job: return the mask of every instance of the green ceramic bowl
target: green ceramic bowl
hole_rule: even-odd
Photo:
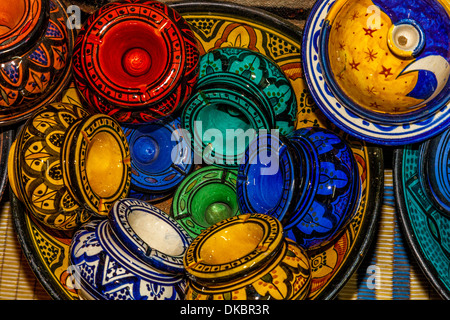
[[[206,228],[218,222],[236,215],[240,214],[238,206],[236,191],[236,185],[237,173],[232,170],[228,170],[212,166],[207,166],[191,173],[182,183],[177,190],[173,198],[172,209],[173,216],[194,239],[199,234]]]

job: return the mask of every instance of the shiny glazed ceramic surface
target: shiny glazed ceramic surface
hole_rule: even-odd
[[[343,130],[364,140],[385,145],[396,145],[423,141],[441,132],[449,121],[448,108],[449,99],[450,52],[447,45],[450,35],[449,5],[441,1],[416,0],[405,3],[398,1],[317,1],[307,25],[303,42],[305,75],[314,98],[323,112]]]
[[[48,22],[49,10],[50,1],[31,1],[29,0],[18,2],[4,0],[1,5],[2,17],[2,24],[0,28],[0,58],[4,59],[13,57],[18,52],[23,53],[29,50],[40,37]]]
[[[136,126],[128,125],[121,125],[130,147],[132,173],[131,184],[131,188],[135,194],[142,194],[143,197],[159,199],[171,194],[174,190],[194,168],[193,159],[193,152],[190,146],[190,143],[183,134],[179,117],[166,119]]]
[[[25,204],[30,212],[40,221],[46,225],[58,229],[70,230],[90,220],[90,214],[75,199],[70,191],[70,186],[65,184],[62,173],[61,149],[63,146],[64,136],[70,125],[78,120],[90,116],[84,109],[70,105],[55,103],[42,108],[29,119],[19,133],[10,150],[8,165],[8,174],[11,187],[16,196]]]
[[[0,8],[2,15],[2,25],[0,29],[0,125],[14,124],[27,118],[41,106],[54,100],[67,84],[71,73],[71,56],[74,43],[74,37],[73,30],[67,28],[66,23],[68,17],[65,11],[65,7],[57,0],[46,1],[40,0],[32,0],[14,1],[6,0],[1,3]]]
[[[296,93],[298,108],[296,123],[297,128],[314,125],[335,130],[335,126],[320,112],[311,97],[301,72],[301,47],[299,41],[302,33],[299,29],[277,17],[260,10],[233,4],[208,2],[185,2],[172,5],[188,22],[194,31],[200,45],[199,50],[204,53],[214,48],[230,46],[246,47],[263,53],[277,62],[289,79]],[[327,246],[315,252],[311,252],[309,257],[312,268],[312,285],[307,299],[332,299],[348,280],[368,249],[379,213],[381,196],[380,191],[383,184],[382,166],[383,162],[381,149],[369,145],[348,135],[344,135],[348,140],[357,161],[362,184],[362,198],[354,218],[341,236]],[[71,233],[48,228],[33,217],[14,195],[12,195],[12,212],[21,244],[27,259],[41,282],[54,299],[77,299],[78,295],[70,284],[69,263],[67,259]],[[74,96],[65,96],[63,101],[73,103],[78,101]],[[163,209],[166,202],[155,204]]]
[[[196,41],[189,26],[177,12],[159,1],[123,1],[107,4],[91,15],[78,34],[73,56],[74,76],[78,88],[93,111],[108,114],[121,123],[147,123],[171,114],[188,99],[197,79],[199,53],[196,47]]]
[[[191,132],[195,152],[202,157],[206,163],[236,168],[245,150],[246,142],[240,141],[243,136],[251,140],[261,130],[278,129],[281,134],[285,135],[293,131],[296,111],[296,100],[295,93],[289,80],[275,62],[266,56],[253,50],[231,47],[225,47],[212,50],[202,56],[200,62],[199,79],[193,95],[183,108],[182,121],[183,127]],[[216,137],[215,133],[207,132],[213,129],[221,136]]]
[[[419,176],[423,189],[425,190],[428,197],[439,210],[450,217],[450,182],[449,161],[448,157],[449,153],[449,138],[450,132],[447,130],[435,137],[422,143],[420,147],[419,168]]]
[[[130,152],[126,138],[118,122],[111,117],[101,114],[96,114],[76,122],[70,127],[66,134],[61,155],[63,162],[63,176],[66,184],[70,187],[70,191],[77,200],[92,214],[96,216],[105,216],[116,201],[127,196],[130,188],[131,173]]]
[[[239,205],[241,212],[264,213],[275,217],[281,221],[288,237],[306,249],[317,248],[326,244],[335,238],[348,224],[354,215],[360,196],[360,179],[354,155],[345,141],[334,133],[325,129],[312,127],[295,130],[285,138],[272,135],[259,137],[250,143],[245,155],[245,162],[239,166],[237,189]],[[267,161],[268,153],[273,156]]]
[[[236,193],[237,172],[234,170],[229,170],[218,168],[214,166],[207,166],[191,173],[180,185],[175,192],[172,203],[172,215],[194,239],[198,235],[206,228],[220,221],[231,217],[240,214]]]
[[[121,199],[115,203],[107,220],[97,220],[84,225],[81,229],[76,232],[72,240],[70,250],[70,258],[73,265],[74,274],[79,281],[81,288],[79,293],[82,299],[135,300],[177,300],[183,298],[185,283],[182,258],[187,249],[191,239],[175,221],[164,212],[143,201],[132,199]]]
[[[10,150],[8,165],[9,180],[13,191],[38,220],[50,227],[63,230],[71,230],[88,221],[91,215],[105,215],[115,201],[127,195],[129,189],[130,171],[128,146],[119,124],[110,117],[103,115],[91,115],[84,109],[71,104],[56,103],[40,108],[25,124]]]
[[[0,189],[0,200],[3,199],[5,192],[8,193],[7,189],[9,181],[8,180],[8,162],[9,152],[14,139],[15,133],[16,130],[14,128],[4,127],[0,129]]]
[[[427,191],[420,170],[421,162],[424,157],[421,153],[424,149],[419,145],[408,145],[401,149],[396,149],[394,156],[394,187],[396,203],[398,209],[401,225],[409,245],[421,268],[438,293],[445,299],[450,299],[450,277],[448,273],[448,267],[450,263],[449,237],[450,223],[449,214],[437,208],[436,203]],[[427,160],[435,161],[431,157]]]
[[[282,224],[276,219],[264,214],[244,214],[218,222],[202,232],[191,244],[184,258],[184,264],[190,280],[186,292],[186,300],[199,300],[210,299],[221,300],[298,299],[302,299],[306,297],[311,284],[311,269],[307,255],[295,242],[284,238]]]

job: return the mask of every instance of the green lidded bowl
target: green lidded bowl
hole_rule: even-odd
[[[172,213],[174,218],[188,233],[193,239],[205,229],[214,224],[223,220],[240,214],[236,192],[236,186],[237,172],[233,170],[229,170],[212,166],[207,166],[193,172],[185,178],[178,188],[173,198],[172,207]]]

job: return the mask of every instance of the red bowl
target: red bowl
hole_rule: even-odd
[[[193,86],[197,83],[199,54],[194,36],[187,22],[175,11],[166,5],[156,1],[133,1],[129,0],[107,4],[91,15],[80,31],[76,40],[73,57],[75,83],[93,112],[108,114],[121,123],[146,123],[170,115],[190,97]]]

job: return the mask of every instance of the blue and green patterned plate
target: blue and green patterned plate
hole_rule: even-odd
[[[443,212],[439,211],[428,197],[420,182],[419,171],[420,145],[408,145],[403,148],[395,150],[394,155],[394,188],[396,203],[401,225],[410,248],[426,276],[439,294],[445,299],[450,299],[450,217],[446,216]]]

